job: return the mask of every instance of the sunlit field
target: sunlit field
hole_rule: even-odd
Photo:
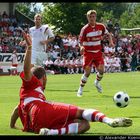
[[[103,89],[103,93],[101,94],[97,92],[95,86],[94,88],[93,82],[95,79],[95,74],[91,74],[86,85],[84,89],[83,96],[80,98],[76,96],[76,93],[80,82],[81,74],[63,75],[48,75],[48,81],[45,92],[45,95],[48,101],[49,100],[71,104],[73,104],[85,108],[93,108],[99,110],[108,116],[113,118],[120,117],[130,117],[133,121],[133,126],[126,128],[112,128],[106,124],[94,122],[95,123],[90,123],[91,127],[89,131],[82,135],[96,136],[97,135],[140,135],[140,72],[128,72],[124,73],[109,73],[104,74],[104,78],[101,82]],[[21,85],[21,81],[19,76],[0,76],[0,135],[35,135],[37,134],[23,132],[19,130],[10,129],[9,124],[10,120],[10,116],[14,107],[18,104],[19,100],[19,90]],[[124,108],[119,108],[115,105],[113,101],[113,97],[115,93],[122,90],[127,92],[130,97],[130,102],[128,106]],[[18,119],[17,126],[22,127],[20,120]]]

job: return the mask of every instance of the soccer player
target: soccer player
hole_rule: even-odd
[[[31,56],[32,48],[30,40],[28,38],[24,32],[23,33],[25,38],[28,45],[26,51],[24,63],[24,67],[23,72],[20,73],[20,77],[22,80],[22,85],[20,89],[20,102],[18,106],[14,109],[12,114],[11,116],[10,127],[13,128],[19,128],[15,125],[17,120],[19,116],[23,125],[23,131],[38,133],[41,135],[57,135],[72,134],[83,133],[89,130],[90,126],[89,121],[94,122],[101,122],[107,124],[112,127],[128,127],[132,125],[132,120],[128,118],[119,118],[113,119],[108,117],[99,111],[94,109],[83,109],[79,107],[73,105],[55,102],[53,102],[46,100],[44,93],[45,86],[47,82],[46,72],[45,72],[44,68],[39,66],[37,67],[32,67],[31,69]]]
[[[54,40],[55,37],[52,31],[49,27],[48,25],[42,25],[42,16],[40,14],[36,14],[34,17],[35,26],[30,28],[29,31],[29,33],[32,39],[32,54],[31,63],[35,65],[42,65],[44,59],[46,60],[47,57],[46,50],[47,45]]]
[[[81,55],[83,52],[83,65],[84,73],[81,78],[80,82],[80,86],[78,90],[77,95],[79,97],[81,97],[83,92],[83,88],[85,85],[91,72],[92,66],[94,65],[97,71],[97,74],[96,79],[94,82],[95,87],[96,87],[98,92],[101,93],[102,93],[102,88],[99,82],[100,82],[103,77],[104,71],[104,61],[102,51],[101,41],[104,35],[107,35],[109,40],[109,46],[114,47],[114,45],[111,34],[108,31],[105,26],[101,23],[97,23],[96,20],[96,16],[97,14],[95,10],[89,10],[87,13],[87,17],[88,23],[82,28],[79,37],[79,41],[80,45]]]
[[[32,66],[37,65],[37,66],[41,66],[42,65],[44,60],[46,60],[48,56],[47,55],[46,51],[47,49],[47,45],[54,40],[55,37],[52,31],[48,25],[42,25],[42,16],[40,14],[36,14],[34,17],[35,26],[34,26],[30,28],[29,29],[29,34],[31,38],[32,42],[32,56],[31,60]]]
[[[10,74],[13,75],[18,75],[17,66],[18,68],[18,57],[17,52],[18,51],[14,50],[11,57],[12,57],[12,64],[10,68]]]

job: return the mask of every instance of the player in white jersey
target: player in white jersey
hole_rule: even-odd
[[[40,14],[36,14],[34,17],[35,26],[34,26],[29,29],[29,33],[31,37],[32,43],[32,56],[31,61],[32,65],[42,65],[44,59],[45,61],[47,57],[46,49],[47,45],[54,40],[54,35],[52,31],[49,27],[48,25],[42,25],[42,16]]]
[[[16,50],[14,50],[11,57],[12,57],[12,64],[10,68],[10,74],[13,75],[17,75],[18,74],[17,70],[18,62],[18,58]]]

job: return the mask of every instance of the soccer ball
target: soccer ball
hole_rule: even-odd
[[[120,91],[118,92],[114,95],[113,100],[115,103],[117,107],[123,108],[127,106],[128,106],[129,102],[129,98],[130,99],[128,94],[127,93],[123,91]]]

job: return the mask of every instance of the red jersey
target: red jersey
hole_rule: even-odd
[[[22,102],[25,98],[32,97],[37,98],[42,100],[45,101],[46,99],[43,92],[43,86],[41,82],[33,75],[30,81],[28,81],[24,80],[24,72],[22,72],[21,71],[20,76],[22,80],[22,85],[20,89],[20,99]]]
[[[39,133],[40,128],[59,129],[65,127],[69,124],[72,123],[75,118],[77,111],[78,108],[72,105],[62,103],[58,103],[47,101],[46,102],[45,97],[43,94],[43,87],[40,81],[34,76],[33,75],[30,81],[26,81],[22,78],[24,78],[24,73],[23,71],[20,75],[21,78],[23,82],[20,90],[20,103],[18,107],[18,113],[24,128],[23,127],[23,131]],[[29,114],[32,116],[32,121],[30,118]]]
[[[86,51],[93,51],[97,52],[95,51],[99,52],[97,51],[102,50],[101,42],[102,38],[102,36],[108,33],[108,31],[104,25],[100,23],[96,23],[94,27],[90,26],[92,25],[87,24],[82,28],[79,36],[79,42],[83,44],[83,48],[84,47]]]
[[[22,85],[20,89],[20,103],[18,107],[18,112],[21,120],[24,127],[23,131],[33,131],[33,127],[30,121],[30,119],[28,113],[30,109],[31,109],[33,105],[33,101],[42,101],[42,102],[46,100],[45,96],[44,96],[42,83],[33,75],[31,79],[31,80],[28,81],[24,80],[24,72],[22,72],[20,73],[20,77],[22,80]]]

